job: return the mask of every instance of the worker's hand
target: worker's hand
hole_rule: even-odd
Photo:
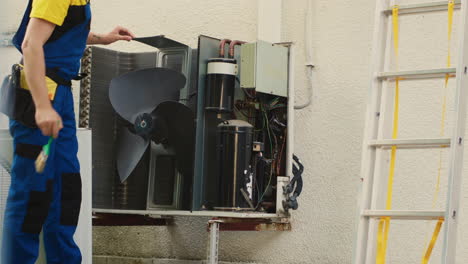
[[[37,108],[36,111],[35,117],[37,126],[38,126],[44,136],[52,136],[55,138],[57,138],[60,130],[63,128],[62,120],[58,113],[51,107],[53,106],[49,106],[47,107],[41,108]]]
[[[135,36],[132,32],[127,29],[123,27],[117,26],[115,29],[108,33],[103,35],[102,38],[102,43],[100,44],[108,45],[120,40],[131,41]]]

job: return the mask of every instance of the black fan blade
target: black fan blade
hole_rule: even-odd
[[[121,182],[124,182],[128,178],[135,168],[143,156],[149,145],[150,141],[132,133],[126,127],[122,127],[119,131],[118,141],[117,160],[117,167],[119,175]]]
[[[169,145],[173,147],[175,151],[178,169],[183,174],[191,174],[193,169],[194,151],[194,137],[195,133],[194,118],[193,112],[186,106],[180,103],[172,101],[168,101],[160,104],[152,114],[164,120],[167,126],[168,136],[167,140]]]
[[[144,113],[150,113],[162,102],[172,100],[178,100],[180,95],[180,90],[185,86],[186,80],[183,74],[166,68],[151,68],[127,73],[115,78],[111,82],[109,92],[109,97],[112,105],[115,110],[120,116],[133,124],[137,115]]]

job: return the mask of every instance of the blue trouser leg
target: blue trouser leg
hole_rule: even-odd
[[[14,149],[15,153],[12,167],[11,184],[7,201],[4,224],[3,245],[0,260],[0,264],[34,264],[38,255],[39,234],[43,228],[48,263],[81,263],[81,254],[73,239],[79,213],[81,200],[81,180],[79,174],[79,164],[76,156],[77,152],[76,129],[73,108],[73,100],[70,88],[60,86],[58,90],[54,101],[54,107],[61,116],[64,124],[64,128],[57,139],[53,142],[50,154],[43,175],[35,172],[34,162],[43,145],[47,143],[48,138],[43,136],[39,130],[26,127],[15,121],[10,121],[10,131],[14,139]]]
[[[55,158],[54,162],[55,166],[55,185],[54,198],[51,207],[51,212],[48,217],[44,226],[43,232],[48,264],[60,264],[62,263],[77,264],[81,263],[81,254],[73,239],[73,234],[75,233],[81,204],[81,180],[79,172],[80,169],[77,157],[78,147],[72,94],[70,92],[66,94],[65,103],[63,106],[62,117],[64,126],[60,133],[60,137],[55,142]]]

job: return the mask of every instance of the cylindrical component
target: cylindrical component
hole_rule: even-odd
[[[205,109],[207,110],[219,112],[231,112],[233,108],[236,77],[238,69],[236,60],[234,59],[215,58],[209,60],[208,63],[205,94]]]
[[[247,184],[252,181],[250,164],[252,152],[253,126],[247,122],[240,120],[228,120],[218,125],[217,134],[218,167],[219,187],[219,199],[218,204],[214,209],[227,210],[231,210],[253,208],[249,203],[252,199],[252,189],[247,187]]]

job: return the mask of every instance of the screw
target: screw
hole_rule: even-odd
[[[380,112],[377,112],[376,115],[378,117],[380,117]]]
[[[456,217],[456,211],[454,209],[452,217],[454,220]]]

